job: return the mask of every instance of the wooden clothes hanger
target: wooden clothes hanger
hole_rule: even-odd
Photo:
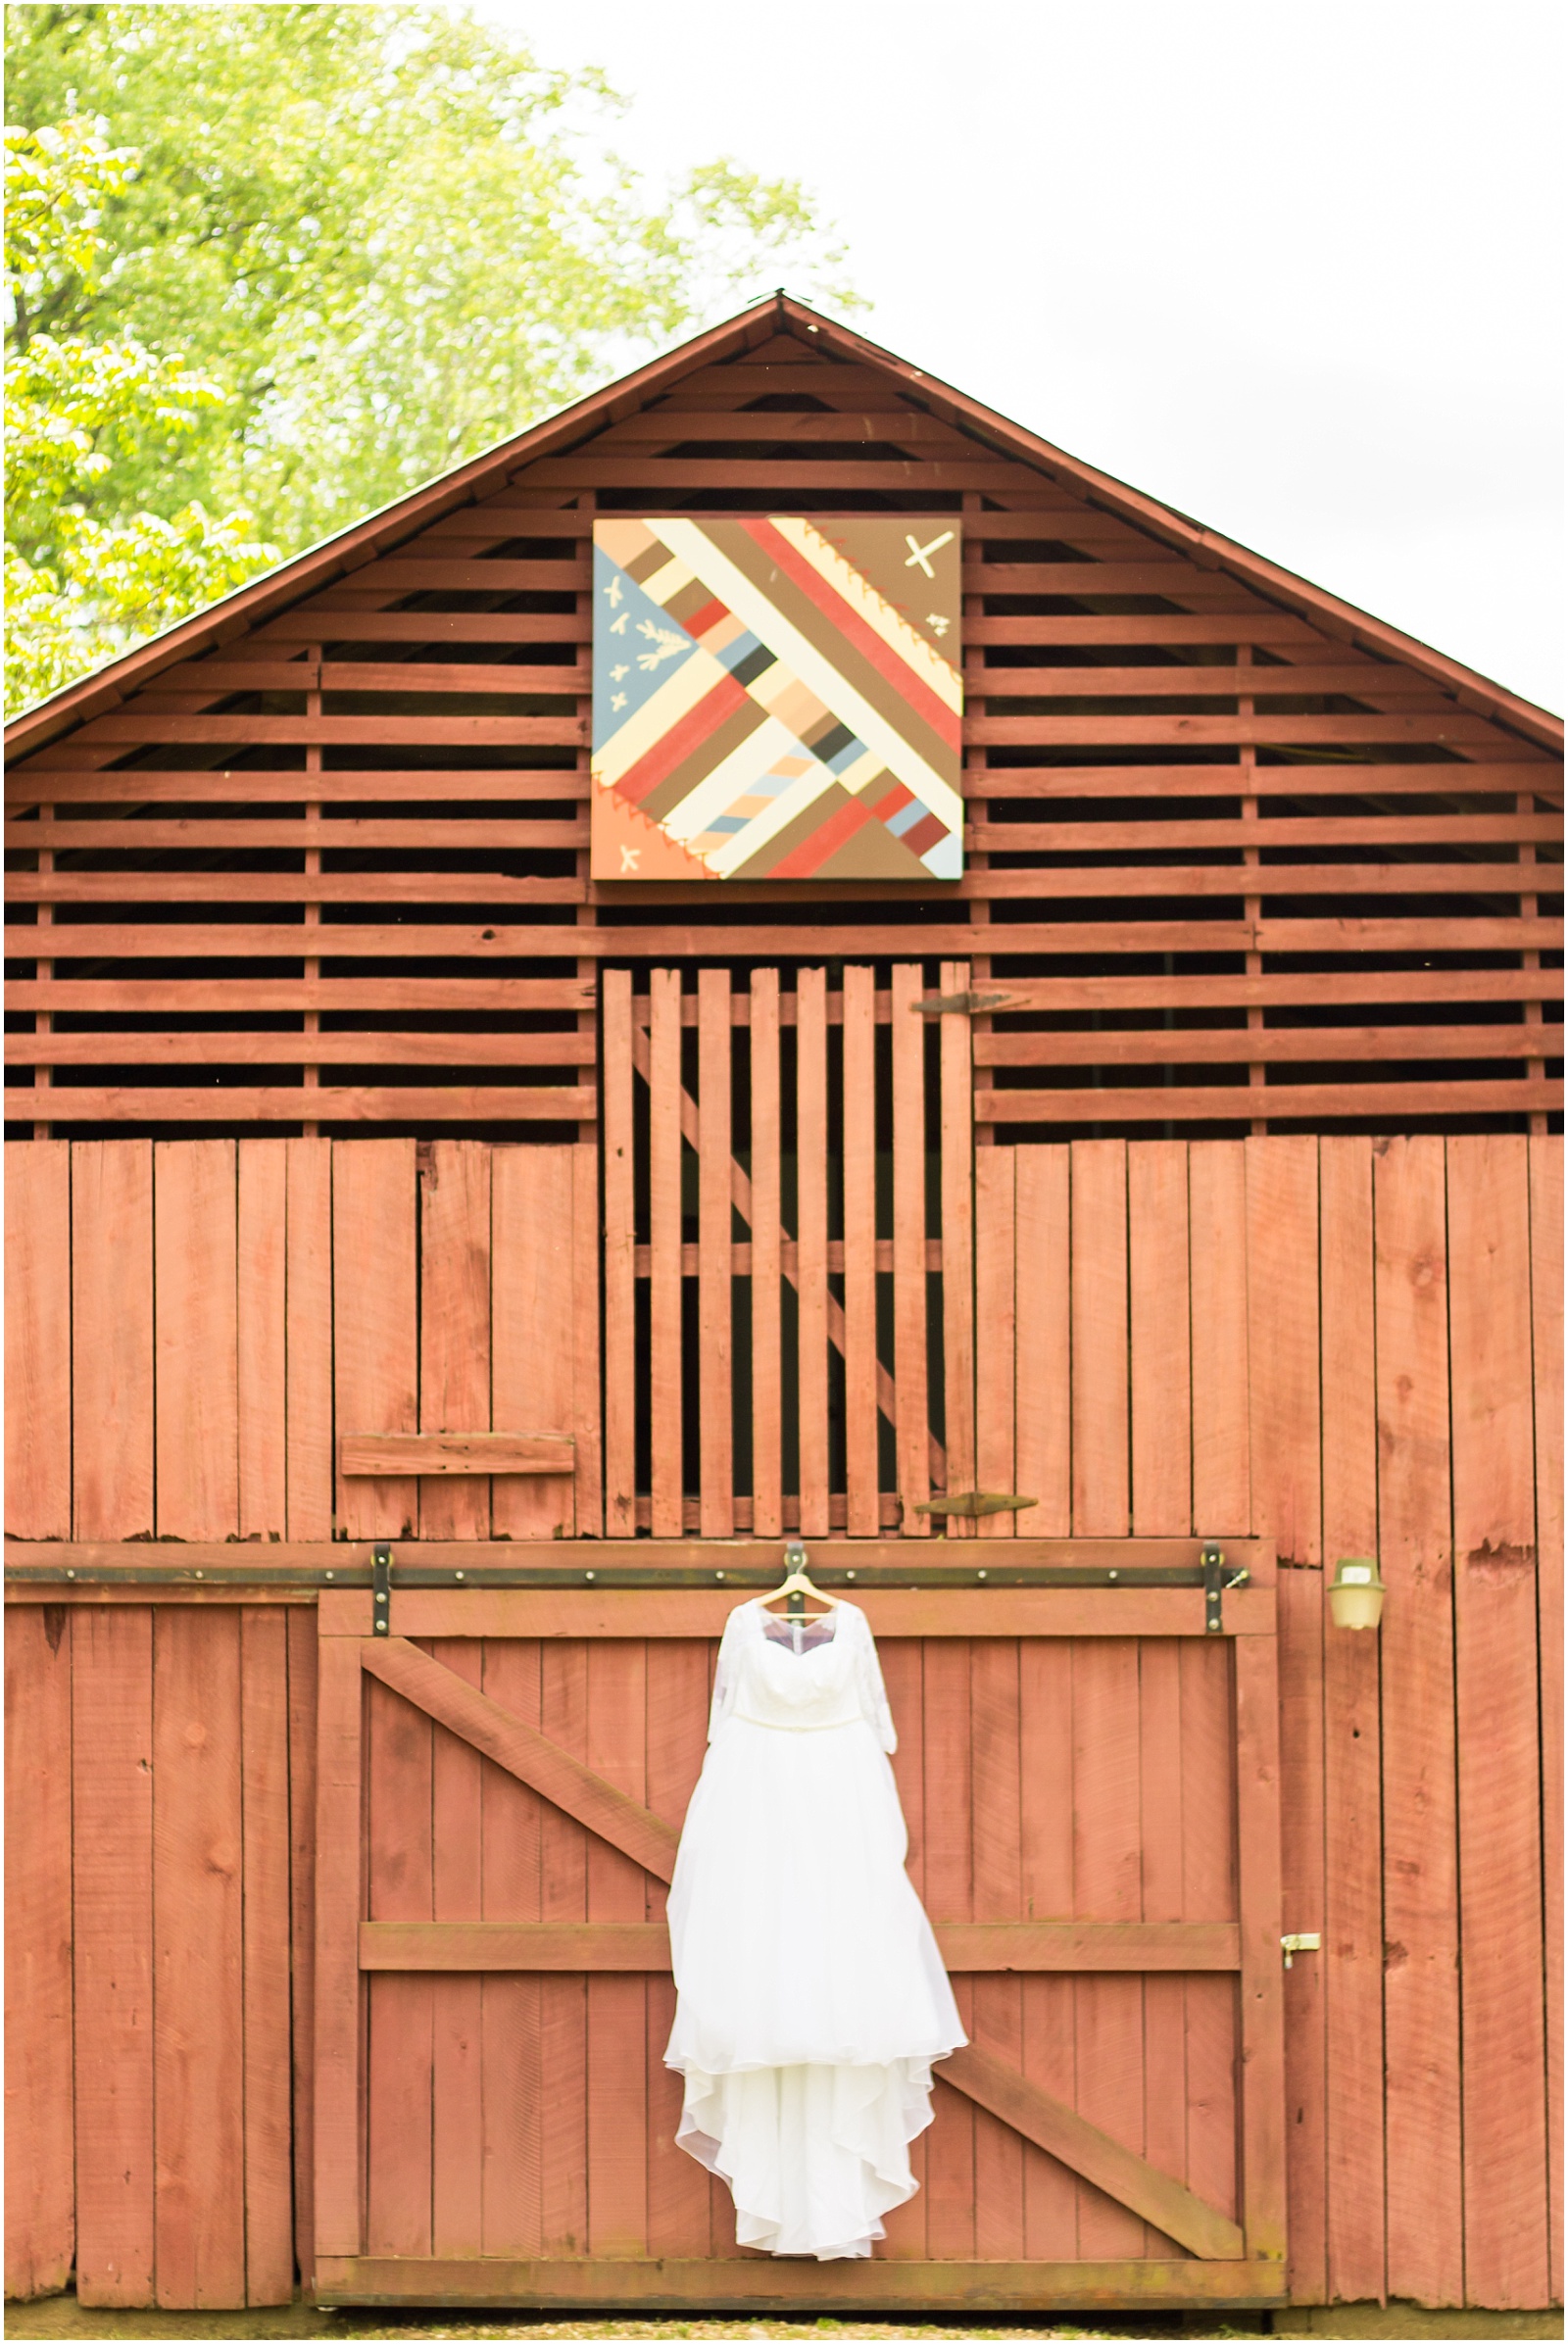
[[[787,1597],[787,1617],[825,1618],[837,1607],[839,1599],[824,1593],[811,1581],[807,1568],[807,1553],[803,1541],[793,1540],[786,1545],[786,1576],[778,1587],[758,1600],[765,1607]],[[805,1609],[808,1596],[828,1607],[827,1611],[807,1615]]]

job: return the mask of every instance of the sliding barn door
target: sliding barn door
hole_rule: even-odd
[[[910,1865],[953,1975],[972,2044],[939,2069],[935,2124],[915,2151],[922,2187],[867,2264],[823,2266],[738,2252],[726,2193],[674,2145],[680,2087],[662,2063],[674,2004],[663,1904],[680,1824],[702,1761],[715,1644],[735,1591],[672,1562],[672,1579],[601,1565],[592,1585],[392,1588],[389,1636],[373,1635],[369,1592],[327,1593],[321,1601],[316,2133],[318,2286],[322,2301],[654,2307],[1005,2308],[1274,2302],[1284,2288],[1283,2103],[1273,1570],[1266,1549],[1233,1546],[1253,1584],[1224,1596],[1222,1629],[1207,1626],[1200,1587],[1136,1584],[1140,1568],[1196,1562],[1196,1545],[1125,1541],[1115,1584],[1004,1586],[996,1564],[967,1587],[900,1585],[916,1566],[862,1571],[857,1587],[878,1636],[901,1746],[895,1762],[911,1839]],[[1045,1562],[1081,1566],[1085,1550],[1041,1545]]]
[[[871,967],[755,969],[743,988],[724,970],[652,969],[645,980],[612,970],[603,977],[606,1534],[681,1536],[929,1534],[932,1495],[974,1492],[973,1127],[966,964],[945,964],[934,996],[918,964],[895,964],[885,990]]]

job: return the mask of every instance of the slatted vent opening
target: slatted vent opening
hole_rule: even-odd
[[[1004,1140],[1084,1134],[1224,1136],[1266,1129],[1543,1128],[1560,1107],[1560,778],[1539,748],[1412,670],[1360,650],[998,448],[892,371],[828,358],[787,333],[739,359],[702,367],[563,455],[551,455],[248,633],[179,664],[19,766],[8,780],[11,947],[9,1114],[13,1131],[441,1132],[556,1141],[591,1134],[598,1114],[594,979],[601,962],[809,962],[842,953],[965,955],[993,1004],[974,1020],[975,1114]],[[589,544],[594,510],[962,513],[964,536],[966,877],[919,898],[895,887],[599,885],[587,878]]]

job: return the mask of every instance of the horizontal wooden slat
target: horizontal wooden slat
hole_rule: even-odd
[[[1495,735],[1485,719],[1455,710],[1445,713],[1335,713],[1285,715],[1265,711],[1250,715],[1066,715],[965,717],[961,731],[966,746],[1088,747],[1257,745],[1263,747],[1298,744],[1487,746]]]
[[[56,1033],[7,1036],[5,1059],[10,1065],[302,1065],[502,1066],[530,1064],[571,1066],[592,1065],[597,1055],[594,1035],[421,1032],[297,1034],[213,1032],[140,1033]],[[213,1006],[205,998],[199,1004],[187,1001],[186,1009]]]
[[[1009,615],[965,615],[962,623],[964,648],[998,646],[1084,646],[1213,644],[1232,647],[1241,641],[1272,648],[1283,645],[1321,649],[1326,657],[1336,648],[1304,619],[1256,604],[1245,610],[1129,613],[1069,612]],[[1056,532],[1041,526],[1043,516],[1027,516],[1043,535]],[[987,514],[986,525],[1008,516]]]
[[[494,611],[377,610],[348,608],[341,591],[318,597],[264,623],[258,630],[258,640],[282,642],[536,643],[589,643],[592,639],[592,612],[573,613]]]
[[[1206,2259],[1241,2259],[1245,2247],[1240,2226],[1175,2179],[1161,2173],[994,2056],[969,2043],[942,2063],[943,2077],[1017,2131],[1194,2254]]]
[[[354,574],[354,587],[361,591],[489,591],[508,594],[521,591],[585,592],[591,587],[591,563],[568,546],[561,559],[453,560],[438,553],[422,555],[412,549],[368,563]],[[532,533],[519,527],[518,536]]]
[[[980,1565],[974,1587],[898,1587],[856,1583],[855,1595],[877,1636],[1204,1636],[1204,1599],[1200,1587],[996,1587],[980,1584]],[[713,1588],[607,1589],[587,1583],[580,1588],[487,1588],[480,1575],[451,1591],[393,1587],[394,1633],[404,1636],[717,1637],[737,1598],[716,1572]],[[1273,1634],[1275,1596],[1272,1587],[1245,1587],[1224,1597],[1224,1632],[1229,1636]],[[320,1613],[321,1634],[370,1636],[371,1605],[368,1589],[323,1594]],[[925,1544],[911,1567],[931,1555]]]
[[[274,820],[244,815],[228,820],[206,818],[126,820],[7,822],[5,844],[14,850],[99,854],[119,850],[147,854],[215,850],[225,855],[276,849],[362,853],[368,851],[477,851],[491,853],[529,849],[575,850],[589,845],[588,825],[575,810],[557,819],[422,818],[405,821],[350,817],[312,822],[301,819]]]
[[[1366,694],[1441,707],[1445,700],[1435,687],[1410,672],[1367,661],[1355,664],[1236,669],[1228,666],[1010,667],[966,664],[963,673],[966,706],[1013,699],[1230,698],[1249,692],[1262,699]]]
[[[8,777],[7,808],[13,813],[41,804],[153,804],[220,802],[229,805],[389,803],[407,801],[469,803],[558,801],[567,805],[588,800],[590,776],[561,766],[363,772],[343,771],[306,775],[301,771],[249,771],[237,775],[225,769],[107,768],[96,772],[56,772],[32,764]]]
[[[1342,1001],[1371,1007],[1408,1003],[1555,1000],[1563,995],[1562,969],[1430,969],[1295,973],[1273,970],[1255,975],[1086,976],[997,979],[975,988],[992,1014],[1037,1011],[1060,1012],[1296,1006],[1319,1007]]]
[[[1171,1031],[978,1034],[974,1041],[974,1060],[979,1065],[1298,1062],[1535,1057],[1562,1054],[1562,1028],[1520,1022],[1503,1026],[1437,1027],[1394,1024],[1362,1028],[1283,1028]]]
[[[589,738],[587,718],[557,716],[437,715],[138,714],[133,707],[122,713],[93,718],[74,737],[83,746],[98,742],[137,745],[181,744],[368,746],[587,746]]]
[[[5,1093],[7,1121],[37,1121],[44,1113],[52,1123],[297,1123],[306,1118],[333,1123],[585,1121],[597,1114],[597,1091],[591,1088],[433,1085],[421,1088],[365,1087],[274,1088],[247,1085],[219,1089],[56,1087],[45,1092],[10,1087]]]
[[[1561,1111],[1563,1083],[1538,1079],[1409,1083],[1353,1083],[1212,1087],[1172,1087],[976,1091],[974,1104],[976,1119],[988,1123],[1107,1124],[1176,1120],[1243,1120],[1261,1117],[1276,1121],[1324,1120]]]
[[[214,978],[203,973],[180,980],[12,979],[5,995],[8,1007],[96,1012],[287,1012],[354,1010],[557,1013],[593,1011],[596,993],[591,979],[488,977],[468,978]],[[570,1036],[540,1036],[534,1040],[570,1040]],[[202,1000],[193,1000],[191,987],[201,985]]]
[[[670,1967],[669,1931],[663,1923],[515,1924],[503,1922],[363,1922],[360,1927],[360,1965],[363,1970],[417,1971],[667,1971]],[[932,1924],[946,1968],[957,1973],[1205,1972],[1236,1970],[1240,1965],[1238,1929],[1234,1923],[1126,1923],[1060,1922],[937,1923]]]
[[[1421,894],[1497,900],[1561,893],[1560,866],[1474,860],[1437,864],[1283,864],[1245,869],[1238,863],[1055,865],[977,869],[952,885],[951,898],[957,903],[995,902],[1116,903],[1129,899],[1239,902],[1245,897],[1402,898]],[[9,874],[8,897],[18,904],[212,903],[469,904],[477,894],[498,905],[568,905],[597,900],[591,882],[579,878],[472,871],[274,872],[225,869],[85,872],[69,868]],[[748,891],[754,901],[821,903],[808,880],[776,891],[762,882]],[[887,882],[860,886],[858,900],[883,903],[921,899],[920,891]],[[709,885],[696,882],[695,896],[677,897],[675,887],[633,896],[637,903],[706,899]],[[1186,949],[1200,949],[1189,926]]]
[[[396,1435],[345,1434],[339,1437],[339,1470],[344,1477],[527,1475],[571,1473],[574,1469],[575,1442],[570,1435],[558,1433],[478,1432],[469,1434],[444,1432]]]
[[[814,490],[885,492],[1003,491],[1030,475],[1022,466],[978,453],[972,456],[905,461],[865,459],[826,460],[805,454],[793,459],[745,460],[575,456],[538,460],[520,476],[541,486],[640,489],[651,499],[650,512],[668,511],[671,495],[682,490],[737,489],[805,495]]]
[[[669,401],[613,423],[593,441],[596,449],[641,443],[670,445],[691,440],[827,443],[879,439],[969,448],[951,424],[915,409],[866,406],[854,410],[746,413],[686,404],[679,392]]]
[[[161,672],[147,689],[156,693],[304,691],[405,694],[427,693],[552,695],[592,695],[592,672],[587,666],[412,661],[361,662],[303,659],[284,662],[276,660],[206,659],[178,664]]]
[[[975,949],[975,930],[966,923],[923,919],[917,929],[857,923],[853,930],[803,925],[797,921],[570,927],[548,921],[481,926],[462,921],[422,924],[324,923],[305,935],[298,923],[70,923],[43,933],[30,922],[7,923],[6,957],[33,961],[45,946],[52,959],[222,958],[376,957],[572,960],[585,957],[640,962],[703,956],[743,959],[842,956],[848,936],[858,959],[906,957],[913,945],[924,957],[969,955]],[[1464,919],[1378,918],[1160,920],[1013,921],[993,923],[984,940],[991,955],[1298,952],[1446,953],[1562,949],[1560,919],[1487,916]]]
[[[1362,760],[1314,765],[1293,757],[1287,763],[1250,766],[1250,791],[1255,797],[1361,797],[1377,801],[1387,797],[1470,797],[1534,790],[1544,797],[1561,796],[1561,770],[1548,759],[1521,759],[1518,764],[1466,764],[1456,759],[1434,764],[1368,764]],[[1073,797],[1141,797],[1155,803],[1177,797],[1240,797],[1244,773],[1238,764],[1183,764],[1178,771],[1149,764],[1016,764],[1012,766],[967,766],[962,787],[969,800],[1069,800]]]
[[[1552,814],[1464,813],[1388,816],[1369,809],[1366,813],[1314,816],[1270,816],[1253,821],[1239,818],[1042,822],[973,822],[965,825],[965,846],[980,852],[1119,852],[1311,848],[1349,845],[1406,848],[1435,845],[1477,846],[1519,842],[1561,843],[1562,819]],[[16,825],[16,844],[26,844],[25,825]],[[1396,876],[1403,866],[1392,863],[1390,870]]]
[[[1034,2313],[1102,2308],[1111,2313],[1200,2306],[1264,2307],[1287,2298],[1285,2261],[1174,2259],[959,2262],[881,2258],[827,2263],[767,2256],[644,2261],[616,2258],[539,2260],[332,2256],[316,2254],[316,2301],[325,2305],[519,2309],[594,2316],[632,2307],[689,2318],[695,2309],[830,2313],[841,2318],[885,2315],[973,2317],[990,2313]]]
[[[752,1271],[752,1244],[738,1241],[730,1246],[731,1275],[748,1277]],[[779,1263],[785,1275],[794,1281],[799,1269],[799,1248],[795,1241],[786,1239],[780,1243]],[[877,1240],[874,1248],[874,1266],[879,1272],[893,1272],[893,1240]],[[842,1274],[845,1268],[845,1247],[842,1240],[830,1240],[827,1246],[827,1267],[830,1274]],[[680,1250],[682,1276],[696,1276],[699,1269],[699,1246],[694,1244],[683,1244]],[[640,1245],[633,1248],[634,1275],[641,1277],[651,1276],[652,1246]],[[925,1260],[927,1271],[940,1274],[942,1266],[942,1241],[926,1240]]]
[[[500,1568],[560,1570],[565,1567],[680,1571],[750,1570],[774,1583],[780,1558],[777,1538],[569,1538],[530,1547],[483,1539],[402,1539],[395,1552],[409,1561],[443,1569]],[[1008,1543],[1005,1559],[1010,1569],[1200,1567],[1202,1541],[1200,1538],[1045,1538],[1024,1536]],[[906,1569],[968,1563],[971,1556],[922,1539],[917,1546],[903,1538],[818,1538],[811,1542],[812,1569],[902,1572]],[[370,1565],[374,1541],[368,1539],[290,1539],[237,1555],[232,1541],[177,1541],[179,1565],[223,1563]],[[137,1540],[16,1540],[6,1541],[6,1564],[103,1566],[147,1563],[147,1545]],[[1275,1583],[1274,1546],[1264,1539],[1226,1538],[1223,1551],[1230,1562],[1248,1567],[1254,1587]]]

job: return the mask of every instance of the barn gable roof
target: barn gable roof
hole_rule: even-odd
[[[241,638],[259,623],[389,553],[445,515],[495,491],[525,466],[565,455],[667,394],[693,372],[757,350],[777,336],[797,338],[812,352],[880,372],[967,437],[1121,518],[1208,570],[1233,577],[1280,607],[1307,617],[1318,630],[1362,651],[1406,664],[1472,713],[1500,722],[1541,747],[1561,749],[1562,718],[1155,499],[1112,477],[857,333],[781,292],[455,468],[79,680],[12,720],[5,736],[11,757],[31,754],[148,684],[167,667]]]

